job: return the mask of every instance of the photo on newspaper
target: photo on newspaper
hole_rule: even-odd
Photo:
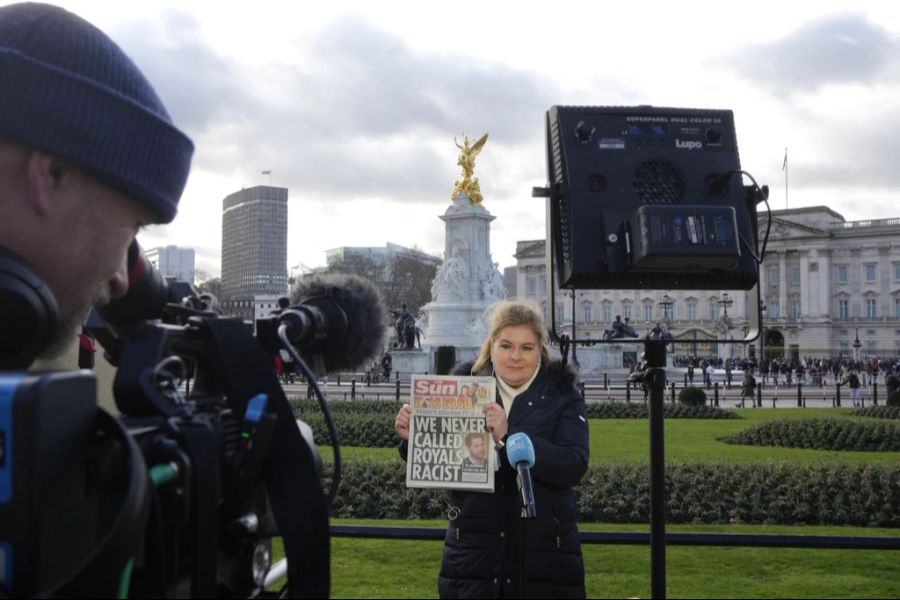
[[[410,488],[438,488],[474,491],[493,492],[496,461],[493,438],[487,430],[483,407],[495,399],[495,381],[493,377],[412,375],[410,391],[411,414],[406,483]]]

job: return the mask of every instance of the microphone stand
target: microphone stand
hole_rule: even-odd
[[[521,480],[519,480],[520,491],[519,496],[521,507],[520,519],[519,521],[520,533],[519,537],[520,543],[520,554],[519,558],[520,564],[520,584],[519,589],[520,591],[519,598],[528,598],[526,591],[527,587],[526,566],[526,543],[527,539],[526,526],[527,521],[535,517],[529,516],[526,503],[523,495],[521,492]]]
[[[647,339],[645,343],[645,356],[648,368],[644,374],[645,385],[649,385],[650,481],[650,511],[651,589],[651,597],[655,599],[666,599],[665,504],[664,425],[664,396],[666,380],[665,364],[666,360],[667,340]]]

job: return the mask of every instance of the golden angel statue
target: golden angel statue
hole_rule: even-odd
[[[451,198],[455,197],[459,192],[465,192],[468,196],[472,204],[480,204],[482,200],[478,178],[473,178],[475,163],[475,159],[485,145],[488,137],[488,133],[486,133],[470,146],[468,137],[464,135],[464,143],[461,147],[454,137],[454,144],[461,150],[458,159],[458,165],[462,167],[462,178],[455,182]]]

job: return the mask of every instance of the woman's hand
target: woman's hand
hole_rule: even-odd
[[[508,429],[507,416],[504,408],[496,402],[488,403],[482,410],[486,417],[487,428],[492,434],[495,443],[500,441],[507,433]]]
[[[395,430],[403,440],[409,440],[409,427],[411,411],[410,405],[408,404],[403,404],[398,413],[394,423]]]

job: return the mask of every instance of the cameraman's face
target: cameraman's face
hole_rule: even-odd
[[[59,345],[50,349],[47,355],[51,356],[66,346],[77,332],[91,306],[101,306],[125,294],[128,288],[127,249],[141,227],[154,222],[152,214],[136,202],[104,185],[78,170],[69,167],[61,177],[59,185],[54,189],[51,208],[56,211],[53,220],[59,232],[59,239],[52,246],[54,251],[51,256],[45,258],[44,276],[53,291],[59,305],[62,324]]]

